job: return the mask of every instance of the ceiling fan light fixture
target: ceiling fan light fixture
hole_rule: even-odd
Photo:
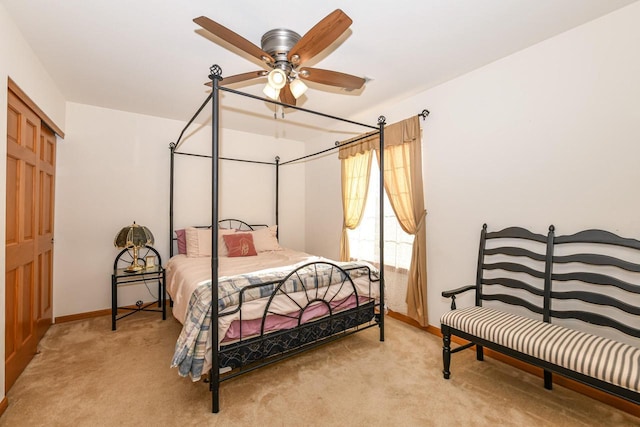
[[[273,88],[268,82],[263,89],[263,93],[269,98],[273,100],[278,100],[280,91],[280,89]]]
[[[307,86],[302,80],[298,79],[295,79],[290,83],[290,87],[292,95],[297,99],[301,96],[306,92],[308,88]]]
[[[282,70],[277,68],[268,73],[268,85],[272,87],[273,89],[277,89],[278,91],[284,87],[287,81],[287,77],[286,73]]]
[[[274,100],[280,100],[283,104],[295,106],[296,100],[304,94],[307,89],[305,82],[295,80],[300,78],[324,85],[333,86],[349,90],[360,89],[365,83],[365,79],[335,71],[311,68],[298,68],[303,64],[318,55],[343,36],[353,22],[341,9],[336,9],[318,22],[301,37],[297,32],[284,28],[278,28],[265,32],[261,39],[261,48],[226,27],[204,16],[195,18],[194,22],[226,43],[265,63],[266,70],[244,73],[226,78],[225,85],[249,80],[267,75],[268,84],[262,89],[265,95]]]

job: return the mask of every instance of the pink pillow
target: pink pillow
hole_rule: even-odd
[[[262,252],[284,250],[279,244],[276,236],[277,232],[277,227],[278,226],[274,225],[267,228],[263,228],[248,232],[252,235],[255,247],[257,252]]]
[[[189,257],[212,257],[212,229],[208,228],[199,228],[189,227],[185,229],[186,243],[186,255]],[[227,248],[221,236],[225,234],[233,234],[235,230],[228,230],[218,229],[218,256],[228,256]]]
[[[177,239],[177,243],[178,253],[181,254],[186,254],[187,252],[186,235],[185,229],[180,229],[175,231]]]
[[[257,254],[253,241],[253,236],[249,233],[235,233],[233,234],[226,234],[222,236],[228,249],[228,256],[233,257],[256,256]]]

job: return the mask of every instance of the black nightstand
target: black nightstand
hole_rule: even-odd
[[[131,248],[123,249],[117,256],[114,263],[114,268],[112,276],[112,330],[116,330],[116,321],[140,311],[147,311],[162,312],[162,320],[166,320],[166,276],[159,253],[153,247],[143,247],[138,249],[138,262],[143,268],[137,271],[130,272],[125,270],[131,265],[133,258],[133,251]],[[157,301],[144,303],[140,300],[133,306],[118,306],[118,301],[117,294],[119,285],[138,283],[152,284],[157,281],[157,287],[158,297]],[[147,259],[153,260],[153,265],[147,266]],[[119,311],[126,311],[126,313],[119,315]]]

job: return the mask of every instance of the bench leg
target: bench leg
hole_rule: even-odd
[[[451,349],[450,347],[451,343],[451,335],[448,327],[443,327],[441,328],[443,335],[443,363],[444,367],[443,371],[443,375],[445,379],[450,379],[450,371]]]
[[[544,370],[543,376],[544,380],[544,388],[550,390],[552,390],[552,374],[550,371]]]
[[[483,346],[476,344],[476,357],[478,361],[483,361],[484,359]]]

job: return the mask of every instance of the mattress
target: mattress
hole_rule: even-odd
[[[173,257],[166,263],[166,283],[167,291],[173,300],[173,314],[175,318],[184,324],[190,298],[197,287],[211,279],[211,257],[189,257],[181,254]],[[277,250],[279,251],[259,252],[257,256],[243,257],[219,257],[218,277],[221,278],[281,267],[285,267],[307,261],[311,262],[322,259],[302,252],[289,249]]]

